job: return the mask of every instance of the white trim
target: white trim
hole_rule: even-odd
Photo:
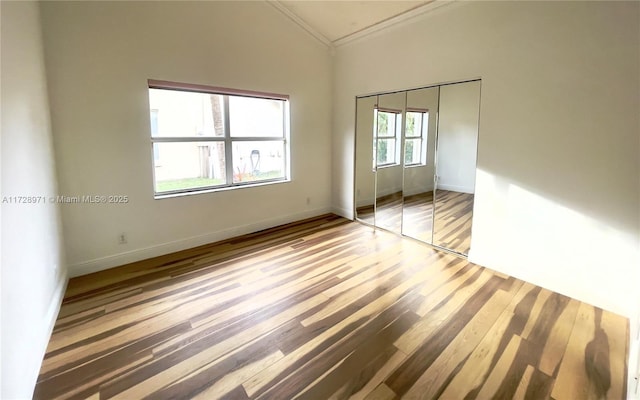
[[[403,187],[401,186],[395,186],[387,188],[380,190],[377,194],[377,198],[396,194],[400,195],[398,197],[403,194]]]
[[[332,41],[319,32],[308,24],[294,13],[286,7],[278,0],[265,0],[267,4],[272,6],[281,13],[308,33],[317,40],[326,46],[333,51],[333,46]]]
[[[414,18],[426,13],[431,12],[437,9],[455,2],[457,0],[436,0],[422,6],[415,8],[404,13],[380,22],[371,26],[338,39],[332,42],[333,46],[338,47],[386,29],[396,25],[407,23]]]
[[[382,21],[332,41],[307,23],[278,0],[265,0],[265,2],[273,7],[286,17],[304,30],[318,41],[326,46],[330,49],[332,55],[335,55],[335,48],[383,30],[393,26],[409,22],[416,17],[453,3],[458,0],[435,0],[388,19]]]
[[[439,182],[437,184],[437,189],[447,190],[449,191],[466,193],[470,194],[474,194],[474,192],[475,192],[473,187],[468,187],[456,185],[443,184]]]
[[[431,192],[433,191],[433,184],[431,184],[423,187],[411,188],[407,189],[403,188],[403,196],[406,197]]]
[[[324,207],[285,216],[267,219],[253,223],[212,232],[202,235],[195,236],[159,244],[81,262],[74,264],[69,267],[69,276],[75,277],[146,259],[163,255],[227,239],[245,234],[251,233],[281,225],[325,214],[332,211],[331,207]]]
[[[46,320],[48,321],[47,328],[47,342],[46,342],[42,352],[43,356],[44,356],[48,343],[60,310],[68,282],[68,278],[65,274],[60,280],[53,295],[52,300],[46,315]]]
[[[373,198],[361,198],[356,204],[356,208],[365,207],[372,207],[374,206],[374,202]]]
[[[53,294],[50,305],[44,318],[44,321],[42,325],[43,329],[38,338],[40,342],[35,344],[38,351],[39,358],[35,369],[31,371],[31,377],[30,381],[33,382],[33,390],[35,390],[37,379],[40,373],[41,366],[56,322],[59,314],[68,282],[68,276],[65,274],[61,276]]]

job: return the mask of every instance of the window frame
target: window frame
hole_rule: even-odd
[[[405,111],[405,122],[404,137],[403,162],[405,167],[412,167],[425,166],[427,163],[428,151],[427,147],[428,142],[429,120],[430,117],[428,109],[416,108],[407,108]],[[413,140],[420,139],[420,154],[418,162],[410,163],[409,164],[405,163],[406,153],[406,145],[407,139]],[[407,115],[408,113],[421,114],[421,131],[419,135],[409,136],[406,131],[406,121],[408,121]]]
[[[401,142],[402,138],[403,122],[403,114],[402,110],[393,109],[375,106],[374,110],[373,145],[374,151],[374,168],[383,168],[401,165],[400,159],[403,154],[401,154],[400,150],[402,146]],[[392,162],[382,163],[378,163],[378,144],[380,140],[387,140],[390,139],[394,139],[394,143],[393,152],[394,158]],[[394,135],[386,135],[380,136],[379,133],[378,121],[380,112],[394,115]]]
[[[147,83],[148,89],[172,90],[182,92],[190,92],[222,96],[223,102],[223,136],[191,136],[169,137],[154,136],[152,131],[149,135],[152,154],[153,190],[155,199],[228,190],[247,187],[286,182],[290,182],[290,118],[289,95],[218,87],[198,84],[194,84],[148,79]],[[225,184],[211,185],[165,191],[157,191],[155,144],[166,143],[194,143],[224,143],[224,150]],[[233,136],[230,130],[229,96],[233,96],[282,101],[283,115],[282,136]],[[234,182],[234,171],[233,142],[281,142],[283,149],[283,168],[284,176],[275,178],[263,179],[255,181],[244,181]]]

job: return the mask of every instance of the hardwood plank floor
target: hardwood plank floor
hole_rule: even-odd
[[[396,399],[400,398],[485,399],[489,398],[568,399],[596,398],[623,399],[626,389],[628,319],[470,263],[466,260],[358,223],[329,215],[72,279],[45,356],[34,395],[38,399],[68,398],[171,399]]]

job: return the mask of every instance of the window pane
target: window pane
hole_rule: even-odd
[[[233,182],[236,183],[285,178],[285,162],[284,141],[232,141],[233,167]]]
[[[226,183],[225,161],[224,142],[185,142],[175,143],[154,143],[154,153],[157,157],[154,162],[155,189],[157,193],[220,185]]]
[[[199,136],[208,137],[224,137],[224,104],[222,95],[159,89],[149,89],[150,112],[152,120],[151,125],[152,137],[195,137]]]
[[[415,138],[409,139],[408,137],[405,141],[405,152],[404,161],[405,165],[417,164],[421,163],[421,159],[422,139],[420,138]]]
[[[377,115],[378,115],[377,128],[378,129],[377,136],[380,137],[395,137],[396,133],[396,114],[387,112],[379,111]]]
[[[284,102],[280,100],[275,100],[235,96],[229,96],[229,105],[230,133],[232,137],[284,137]]]
[[[382,165],[391,164],[395,163],[395,145],[396,139],[378,139],[376,148],[377,148],[377,158],[378,165]]]
[[[422,136],[423,116],[426,114],[417,112],[406,112],[406,120],[405,137],[418,137]]]

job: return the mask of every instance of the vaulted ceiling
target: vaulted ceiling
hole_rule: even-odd
[[[319,40],[330,46],[335,46],[343,43],[353,38],[411,17],[448,3],[444,1],[424,0],[356,1],[344,0],[320,1],[308,0],[270,0],[268,2]]]

